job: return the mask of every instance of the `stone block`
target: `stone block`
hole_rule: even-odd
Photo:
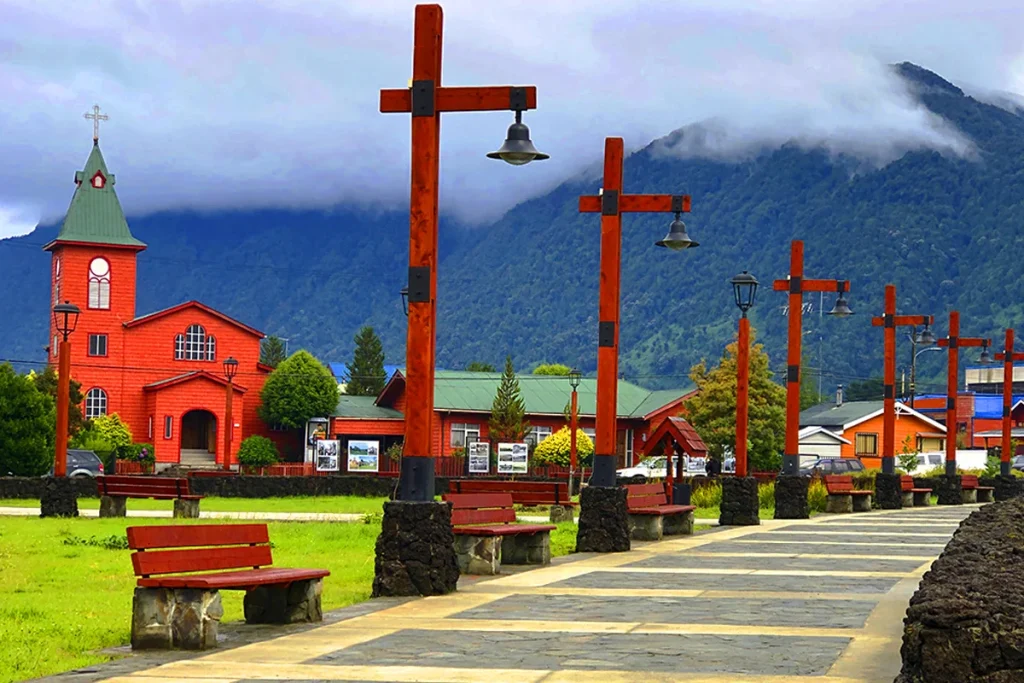
[[[852,513],[854,510],[853,496],[849,494],[829,494],[827,497],[826,508],[826,512],[839,514]]]
[[[852,506],[854,512],[870,512],[872,509],[872,495],[858,495],[856,496],[852,496]]]
[[[663,533],[665,536],[682,535],[693,535],[694,515],[691,511],[687,513],[667,515],[662,518]]]
[[[985,488],[980,488],[976,490],[976,501],[979,503],[987,503],[994,502],[994,490],[987,487]]]
[[[911,492],[913,497],[913,506],[929,506],[932,504],[931,497],[931,491],[914,492]]]
[[[978,493],[977,489],[961,489],[961,498],[962,504],[973,504],[978,502]]]
[[[550,508],[549,518],[551,523],[556,524],[564,522],[572,522],[575,520],[574,507],[556,505],[552,505]]]
[[[653,541],[662,540],[664,531],[663,522],[663,517],[658,515],[638,515],[628,514],[628,520],[631,540],[648,541]]]
[[[76,487],[68,477],[43,477],[43,487],[40,497],[40,517],[78,517],[77,494]]]
[[[216,647],[218,626],[224,612],[218,590],[151,588],[135,587],[133,599],[131,642],[133,649],[177,649],[202,650]]]
[[[451,507],[449,503],[429,501],[390,501],[384,503],[384,513],[380,534],[375,545],[375,575],[372,592],[372,597],[430,595],[442,595],[456,591],[459,574],[451,522]]]
[[[907,508],[915,506],[915,494],[911,491],[901,491],[902,503],[902,507],[907,507]]]
[[[577,552],[624,552],[630,550],[630,533],[626,502],[627,495],[625,489],[616,487],[600,487],[588,486],[581,491],[581,508],[577,536]]]
[[[549,532],[545,531],[531,534],[520,534],[505,536],[500,545],[502,563],[513,565],[548,565],[551,561],[550,543]]]
[[[322,579],[312,579],[293,582],[289,584],[259,586],[245,594],[243,605],[246,622],[252,624],[264,624],[310,623],[322,621],[321,595],[322,591]]]
[[[127,498],[122,496],[114,497],[104,495],[100,497],[99,518],[118,517],[126,517],[126,504]]]
[[[760,525],[759,504],[757,480],[752,477],[723,477],[721,481],[722,487],[722,498],[719,522],[720,526],[741,525]]]
[[[935,482],[934,490],[938,497],[938,505],[959,505],[963,503],[961,480],[960,475],[942,475],[933,479]]]
[[[200,518],[199,499],[185,499],[179,498],[174,500],[173,513],[174,518],[196,519]]]
[[[502,536],[480,536],[456,535],[454,545],[459,570],[460,574],[479,575],[495,575],[500,573],[503,540]]]
[[[901,485],[901,476],[898,474],[888,474],[880,472],[875,475],[875,495],[878,505],[882,509],[902,509],[904,498]]]
[[[806,519],[810,518],[810,512],[807,494],[808,495],[809,477],[797,475],[780,475],[775,479],[775,500],[776,504],[774,518],[779,519]]]

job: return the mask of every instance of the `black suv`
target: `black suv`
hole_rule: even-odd
[[[858,473],[865,470],[863,463],[859,459],[853,458],[820,458],[809,465],[800,468],[800,475],[842,475]]]
[[[67,466],[66,471],[68,477],[82,477],[87,476],[95,478],[104,474],[103,464],[97,455],[92,450],[70,449],[67,452]],[[50,471],[50,476],[54,475],[52,467]]]

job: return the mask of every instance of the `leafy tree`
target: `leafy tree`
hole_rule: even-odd
[[[81,383],[71,378],[69,384],[69,410],[68,433],[69,437],[74,437],[84,425],[84,419],[81,407],[84,397],[81,391]],[[34,373],[29,374],[35,384],[36,389],[50,396],[56,406],[57,401],[58,379],[56,369],[50,364],[40,373]]]
[[[261,404],[257,412],[265,424],[295,429],[303,428],[310,418],[328,416],[335,410],[338,400],[338,388],[335,378],[327,368],[305,350],[300,350],[281,363],[268,377],[261,392]]]
[[[874,377],[867,380],[852,382],[844,391],[844,401],[858,401],[881,400],[884,398],[884,382],[882,377]]]
[[[566,426],[546,438],[537,445],[533,455],[535,462],[569,466],[571,457],[571,430]],[[589,466],[592,460],[594,452],[593,442],[583,430],[577,428],[577,452],[578,464],[582,466]]]
[[[802,359],[800,379],[800,407],[801,411],[819,404],[823,401],[823,397],[818,393],[817,386],[818,374],[821,370],[813,371],[808,371],[812,367],[808,362],[806,354]]]
[[[55,431],[55,406],[51,397],[38,389],[29,376],[17,374],[9,363],[0,364],[0,475],[9,474],[21,476],[38,476],[46,473],[53,462]]]
[[[534,369],[532,374],[537,375],[568,376],[572,370],[569,366],[562,364],[541,364]]]
[[[521,397],[519,384],[512,361],[511,356],[507,356],[501,381],[492,405],[491,414],[489,421],[490,440],[494,443],[522,442],[531,431],[529,423],[524,421],[525,413],[525,403]]]
[[[286,357],[285,345],[279,337],[272,335],[267,337],[261,342],[260,357],[260,362],[275,369]]]
[[[737,343],[733,342],[727,346],[718,366],[709,369],[703,360],[691,368],[690,377],[697,387],[698,393],[684,404],[687,418],[707,445],[710,457],[721,458],[726,449],[734,449],[736,434],[737,352]],[[785,389],[775,382],[769,369],[769,360],[761,344],[754,344],[755,332],[751,329],[748,441],[749,468],[754,471],[773,471],[781,467],[781,452],[784,446],[785,418]]]
[[[471,372],[485,372],[492,373],[497,371],[494,366],[490,364],[477,361],[471,361],[466,367],[466,371]]]
[[[897,456],[898,467],[908,474],[916,468],[918,464],[916,450],[913,446],[911,435],[907,435],[901,443],[901,448]]]
[[[252,435],[243,440],[238,450],[238,460],[241,465],[255,467],[264,467],[276,464],[280,459],[278,450],[273,441],[268,438],[257,435]]]
[[[361,396],[377,396],[384,387],[386,380],[386,373],[383,366],[384,354],[381,341],[371,326],[363,326],[354,338],[355,348],[352,362],[347,364],[349,380],[345,388],[346,395]]]

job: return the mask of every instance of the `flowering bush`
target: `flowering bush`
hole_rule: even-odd
[[[533,453],[533,458],[536,463],[566,466],[570,465],[570,431],[568,427],[563,428],[547,437],[537,445]],[[578,465],[583,466],[589,465],[593,457],[594,451],[594,445],[590,438],[581,429],[577,429],[577,451]]]
[[[130,444],[119,449],[117,458],[121,460],[143,464],[151,464],[155,462],[155,453],[152,444]]]

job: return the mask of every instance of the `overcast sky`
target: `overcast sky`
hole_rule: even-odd
[[[408,198],[409,116],[378,114],[378,89],[406,86],[411,73],[413,2],[402,0],[0,0],[0,238],[62,216],[73,192],[72,177],[88,156],[92,125],[81,116],[96,102],[111,118],[101,126],[101,144],[125,210],[136,215],[161,209],[275,206],[321,207],[352,200],[401,206]],[[553,159],[516,168],[483,157],[502,142],[511,113],[447,114],[442,125],[442,208],[472,222],[486,220],[599,160],[605,135],[622,135],[633,149],[690,123],[711,122],[702,141],[665,146],[670,153],[727,156],[794,138],[883,162],[907,149],[925,146],[956,154],[970,153],[970,143],[916,104],[884,68],[887,63],[912,60],[973,92],[1004,91],[1024,93],[1024,4],[1017,0],[841,0],[542,0],[451,0],[445,3],[444,83],[451,85],[535,84],[540,108],[525,115],[536,145]]]

